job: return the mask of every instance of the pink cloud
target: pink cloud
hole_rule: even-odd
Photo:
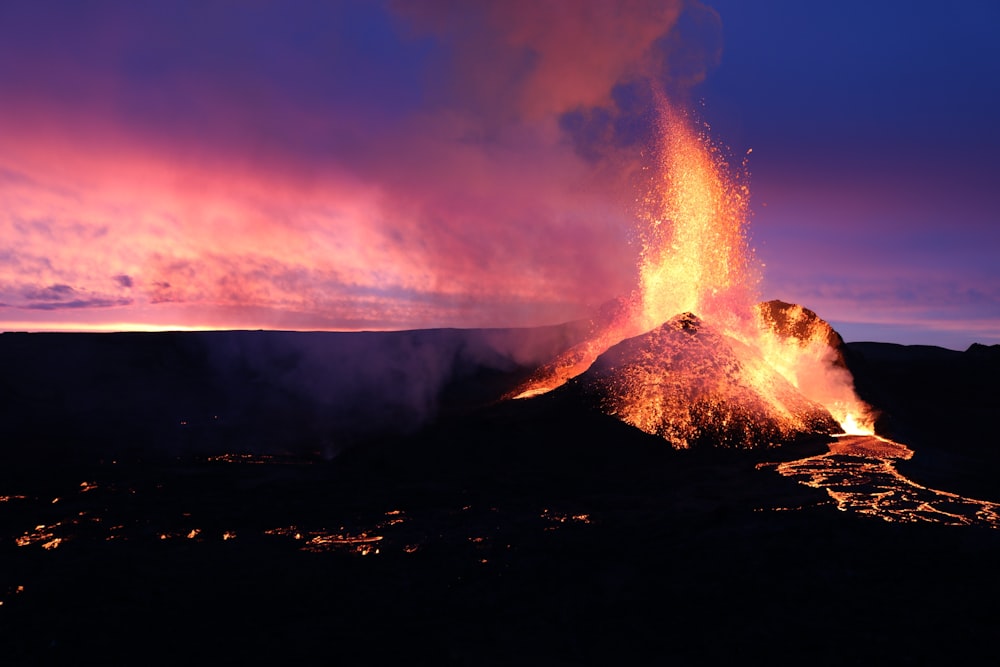
[[[44,141],[2,140],[7,179],[0,221],[5,237],[17,240],[0,270],[0,285],[7,305],[27,309],[29,301],[15,297],[20,285],[64,284],[95,295],[94,306],[125,306],[124,294],[142,304],[176,303],[292,310],[328,323],[332,313],[347,321],[369,321],[380,326],[502,324],[501,317],[519,311],[518,323],[538,323],[573,314],[627,286],[631,269],[623,216],[607,203],[608,189],[594,186],[592,176],[569,148],[556,143],[535,145],[518,135],[486,148],[457,141],[438,120],[414,120],[416,130],[383,135],[354,173],[335,163],[320,164],[302,181],[280,162],[249,165],[220,155],[207,165],[164,157],[141,142],[98,132],[79,139],[36,132]],[[91,316],[121,320],[121,313],[95,313]]]
[[[606,102],[617,81],[649,69],[654,43],[674,26],[681,3],[634,2],[615,8],[595,1],[570,6],[545,2],[454,7],[430,4],[399,12],[418,29],[438,33],[457,65],[449,85],[470,90],[392,115],[342,103],[276,95],[282,84],[250,71],[243,85],[211,75],[227,59],[207,50],[203,69],[149,69],[156,87],[128,80],[132,60],[172,48],[162,33],[138,43],[126,20],[82,22],[80,31],[59,39],[88,44],[88,30],[103,34],[85,60],[59,60],[55,46],[29,63],[10,102],[0,109],[0,124],[20,130],[0,137],[0,232],[12,242],[0,268],[0,319],[21,322],[36,301],[25,295],[61,284],[82,298],[59,301],[80,304],[80,317],[117,323],[172,304],[173,313],[219,313],[208,320],[222,327],[239,307],[277,322],[277,313],[328,328],[361,323],[382,327],[542,324],[579,316],[633,287],[636,249],[629,245],[628,164],[618,172],[582,160],[557,124],[560,111]],[[477,70],[486,84],[502,80],[517,90],[477,89],[469,71]],[[86,92],[72,106],[45,81]],[[498,117],[475,107],[487,97],[510,108]],[[156,127],[137,108],[167,121]]]

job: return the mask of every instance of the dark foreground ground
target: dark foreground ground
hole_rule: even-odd
[[[445,332],[448,341],[381,343],[384,376],[373,382],[314,338],[307,346],[288,338],[250,343],[231,333],[224,362],[197,334],[121,339],[0,337],[3,438],[0,495],[0,658],[3,664],[160,664],[223,662],[354,664],[556,665],[566,664],[996,664],[1000,609],[1000,530],[889,522],[837,511],[825,494],[754,466],[824,450],[821,440],[763,452],[672,452],[657,439],[556,397],[490,405],[488,400],[525,373],[529,361],[492,341],[479,348]],[[884,410],[881,426],[917,450],[908,473],[926,483],[1000,502],[995,475],[996,348],[950,353],[866,344],[851,347],[860,390]],[[368,409],[363,398],[394,379],[406,382],[409,367],[387,362],[397,348],[433,361],[451,344],[429,403],[420,392]],[[351,378],[358,412],[330,415],[333,403],[347,401],[336,371]],[[544,345],[563,345],[574,333],[550,331]]]

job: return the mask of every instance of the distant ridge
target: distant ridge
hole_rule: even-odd
[[[948,361],[960,358],[963,352],[937,346],[925,345],[906,345],[893,343],[871,342],[852,342],[846,344],[851,351],[859,353],[871,360],[890,361]],[[975,347],[985,347],[974,343],[970,350]]]

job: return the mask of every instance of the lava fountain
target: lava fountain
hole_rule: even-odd
[[[648,191],[637,201],[636,230],[640,244],[635,291],[606,310],[594,321],[590,337],[542,367],[509,398],[526,398],[552,391],[573,379],[589,393],[599,394],[602,409],[647,432],[661,435],[676,447],[686,447],[713,434],[722,445],[753,446],[755,436],[770,443],[804,433],[837,431],[871,432],[869,410],[854,392],[853,381],[838,347],[844,345],[837,334],[810,310],[774,301],[758,305],[761,268],[747,239],[750,195],[743,163],[734,170],[722,149],[709,139],[706,129],[696,132],[690,118],[660,96],[656,159],[648,171]],[[594,364],[614,348],[613,360]],[[833,420],[819,418],[817,410]]]

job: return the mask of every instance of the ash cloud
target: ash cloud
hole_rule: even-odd
[[[649,44],[641,68],[632,69],[629,76],[617,79],[609,89],[605,99],[597,104],[581,104],[563,111],[559,116],[560,128],[569,136],[578,155],[591,162],[612,159],[623,151],[633,154],[656,143],[657,112],[656,95],[662,92],[670,99],[685,104],[689,103],[692,91],[722,59],[722,21],[714,9],[697,2],[681,2],[669,28]]]
[[[564,112],[579,107],[602,106],[608,102],[612,88],[621,80],[644,74],[654,64],[653,46],[672,29],[687,4],[680,1],[635,0],[624,3],[610,3],[594,0],[566,3],[553,0],[532,0],[494,1],[471,4],[444,0],[421,3],[395,3],[394,10],[411,21],[415,28],[445,37],[453,50],[451,65],[452,86],[463,91],[462,102],[480,114],[488,109],[502,117],[531,119]]]

